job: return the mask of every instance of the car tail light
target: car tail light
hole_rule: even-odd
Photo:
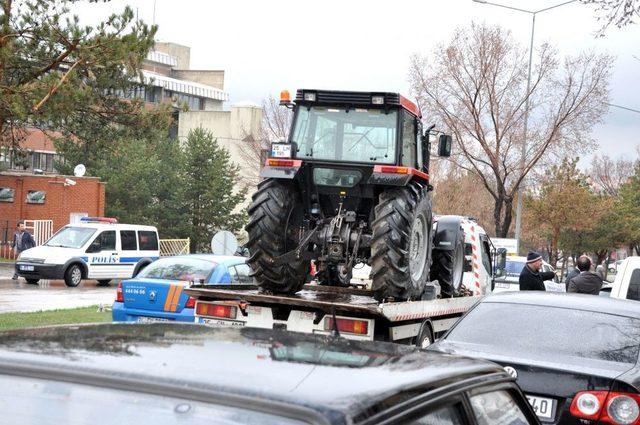
[[[196,314],[200,316],[207,316],[214,317],[231,319],[235,319],[237,315],[237,307],[225,305],[211,304],[198,303],[196,306]]]
[[[572,402],[570,409],[571,415],[578,418],[590,420],[598,420],[602,423],[606,423],[618,425],[640,424],[640,395],[628,393],[600,391],[584,391],[576,394]]]
[[[186,302],[185,307],[186,308],[195,308],[195,298],[191,297],[189,297]]]
[[[364,320],[349,319],[341,318],[336,318],[336,322],[339,333],[340,332],[362,335],[368,335],[368,321]],[[334,329],[334,321],[333,317],[329,317],[325,319],[324,327],[325,331],[330,331]]]
[[[123,282],[118,283],[116,294],[116,302],[124,302],[122,283]]]

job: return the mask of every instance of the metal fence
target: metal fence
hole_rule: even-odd
[[[2,220],[0,223],[0,258],[15,259],[16,254],[12,247],[14,234],[19,220]],[[47,241],[52,236],[53,230],[53,220],[24,220],[26,230],[33,235],[36,245],[40,245]]]
[[[188,254],[190,253],[190,237],[185,239],[160,239],[160,257],[168,256]]]

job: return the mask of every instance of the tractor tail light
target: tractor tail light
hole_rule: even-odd
[[[122,283],[123,282],[118,283],[116,294],[116,302],[124,302]]]
[[[268,158],[266,162],[267,167],[268,166],[278,167],[295,168],[299,167],[303,164],[301,160],[283,159],[272,158]]]

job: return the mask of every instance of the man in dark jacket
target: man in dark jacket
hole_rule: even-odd
[[[599,295],[603,282],[602,278],[597,274],[590,271],[591,265],[591,261],[589,257],[584,256],[577,259],[577,266],[580,271],[580,274],[569,281],[567,292],[580,293],[586,294]]]
[[[542,265],[542,258],[540,254],[531,250],[527,256],[527,261],[519,277],[520,291],[529,290],[534,290],[545,291],[544,280],[552,280],[555,276],[555,272],[540,272]]]
[[[17,258],[22,251],[35,247],[36,245],[35,241],[32,235],[25,229],[25,225],[23,221],[19,221],[17,225],[16,231],[14,235],[12,246]],[[18,278],[17,270],[12,279],[15,280]]]

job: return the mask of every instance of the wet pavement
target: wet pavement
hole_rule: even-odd
[[[16,281],[12,280],[13,269],[5,266],[0,268],[0,313],[13,312],[23,312],[81,307],[101,304],[110,307],[115,299],[117,284],[116,280],[112,281],[109,286],[98,286],[98,282],[91,280],[85,280],[76,288],[68,288],[62,280],[42,280],[36,285],[27,284],[25,280],[20,278]]]

